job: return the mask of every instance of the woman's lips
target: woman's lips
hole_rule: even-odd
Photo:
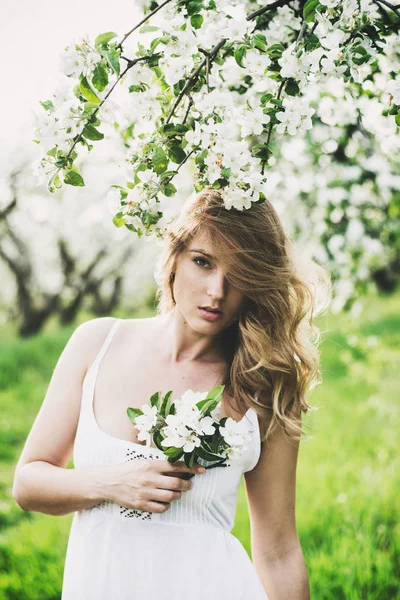
[[[199,307],[199,311],[201,316],[205,319],[209,321],[215,321],[222,317],[224,315],[220,312],[213,312],[203,308]]]

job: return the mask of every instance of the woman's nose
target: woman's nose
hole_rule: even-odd
[[[208,291],[209,295],[216,299],[222,299],[226,292],[226,280],[224,275],[218,273],[213,276],[209,282]]]

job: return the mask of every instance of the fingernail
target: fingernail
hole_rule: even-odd
[[[204,473],[206,469],[203,467],[199,467],[198,470],[198,472],[203,473]]]

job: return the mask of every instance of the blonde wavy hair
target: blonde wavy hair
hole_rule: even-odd
[[[225,382],[226,390],[239,406],[247,409],[251,406],[258,414],[262,441],[266,440],[280,424],[289,440],[301,440],[304,434],[301,413],[313,408],[306,400],[306,393],[321,381],[319,354],[320,331],[314,323],[314,318],[329,307],[331,295],[330,279],[326,270],[310,258],[300,265],[294,247],[270,201],[252,204],[249,210],[226,209],[219,191],[207,187],[186,203],[170,227],[155,269],[157,313],[164,314],[174,308],[173,285],[176,260],[197,233],[209,233],[214,246],[220,249],[227,280],[246,295],[245,307],[238,320],[223,332],[231,370]]]

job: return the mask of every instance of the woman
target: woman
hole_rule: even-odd
[[[308,577],[295,525],[295,479],[299,440],[302,432],[301,413],[310,408],[304,394],[318,375],[317,331],[312,321],[316,308],[316,296],[296,268],[293,249],[269,200],[242,211],[226,210],[219,192],[207,188],[187,202],[166,239],[156,272],[158,311],[153,318],[129,319],[97,318],[84,323],[75,330],[58,361],[41,408],[27,440],[16,469],[13,494],[21,508],[61,516],[75,511],[65,562],[62,600],[178,600],[182,599],[257,600],[305,600],[309,598]],[[197,465],[190,469],[181,461],[171,465],[157,447],[141,444],[127,415],[127,407],[142,407],[154,392],[172,390],[175,399],[188,389],[203,392],[223,383],[225,387],[218,418],[226,416],[247,424],[252,438],[242,456],[229,465],[199,472]],[[251,522],[252,563],[241,543],[232,534],[239,485],[244,474]],[[178,475],[184,472],[197,473],[190,482]],[[321,281],[327,286],[325,272],[320,268]],[[65,469],[73,454],[74,469]]]

